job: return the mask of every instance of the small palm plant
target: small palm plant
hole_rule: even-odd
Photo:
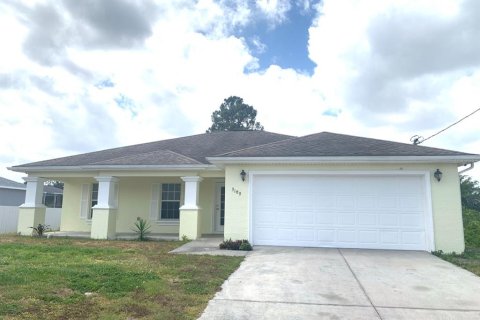
[[[44,233],[45,232],[51,229],[50,228],[48,225],[44,224],[38,224],[37,227],[29,227],[32,228],[34,232],[38,237],[42,237]]]
[[[132,229],[138,236],[138,240],[140,241],[144,241],[148,240],[147,237],[147,236],[150,232],[149,230],[151,227],[149,223],[145,220],[139,217],[137,217],[137,221],[134,224],[135,228],[133,229]]]

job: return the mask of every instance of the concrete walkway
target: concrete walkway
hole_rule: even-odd
[[[240,256],[245,256],[250,252],[248,251],[219,250],[219,245],[223,240],[223,236],[221,237],[206,237],[191,241],[178,248],[174,249],[170,253],[180,254],[209,255]]]
[[[425,252],[310,248],[255,247],[254,251],[248,255],[238,270],[223,284],[222,289],[209,303],[200,320],[218,319],[419,319],[480,319],[480,278],[466,271]]]

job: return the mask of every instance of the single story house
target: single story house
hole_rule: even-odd
[[[137,217],[149,220],[153,232],[195,239],[207,234],[222,234],[227,239],[247,239],[255,245],[358,248],[463,252],[464,244],[458,167],[480,161],[480,155],[394,142],[326,132],[296,137],[262,131],[232,131],[208,133],[112,149],[14,166],[9,169],[28,174],[25,203],[21,206],[18,233],[31,234],[29,227],[44,220],[44,208],[40,205],[44,179],[62,180],[64,185],[61,231],[88,232],[95,239],[114,239],[118,233],[130,232]]]
[[[0,178],[0,206],[18,206],[24,203],[25,197],[26,188],[25,184],[14,181],[1,177]]]

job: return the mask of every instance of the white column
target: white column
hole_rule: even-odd
[[[17,228],[17,233],[23,235],[32,235],[32,227],[36,227],[40,224],[45,224],[45,215],[46,209],[42,202],[44,183],[45,179],[37,177],[27,177],[23,179],[27,182],[27,186],[25,198],[25,203],[19,207],[19,212]]]
[[[37,177],[25,177],[23,178],[27,183],[25,202],[19,207],[32,208],[39,207],[43,207],[42,202],[43,192],[45,179]]]
[[[99,182],[98,195],[98,200],[97,205],[93,208],[102,209],[117,209],[116,188],[116,184],[118,183],[119,179],[115,177],[109,176],[100,176],[94,178]]]
[[[186,210],[193,209],[199,209],[198,203],[199,195],[199,184],[203,179],[202,177],[196,176],[186,176],[180,178],[185,182],[185,186],[184,205],[179,209],[188,209]]]
[[[100,176],[94,178],[99,182],[98,195],[98,202],[93,208],[93,213],[91,229],[91,238],[96,239],[114,239],[116,236],[117,202],[117,188],[118,178],[110,176]]]

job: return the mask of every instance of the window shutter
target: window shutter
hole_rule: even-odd
[[[114,182],[114,188],[113,192],[114,196],[114,207],[117,208],[118,208],[118,204],[119,185],[117,181],[115,184]]]
[[[150,219],[153,220],[159,220],[159,212],[160,192],[160,184],[153,184],[152,187],[151,207],[150,212]]]
[[[88,213],[90,209],[90,202],[89,204],[90,196],[90,185],[88,184],[82,184],[81,195],[80,215],[80,218],[84,219],[88,219]]]

